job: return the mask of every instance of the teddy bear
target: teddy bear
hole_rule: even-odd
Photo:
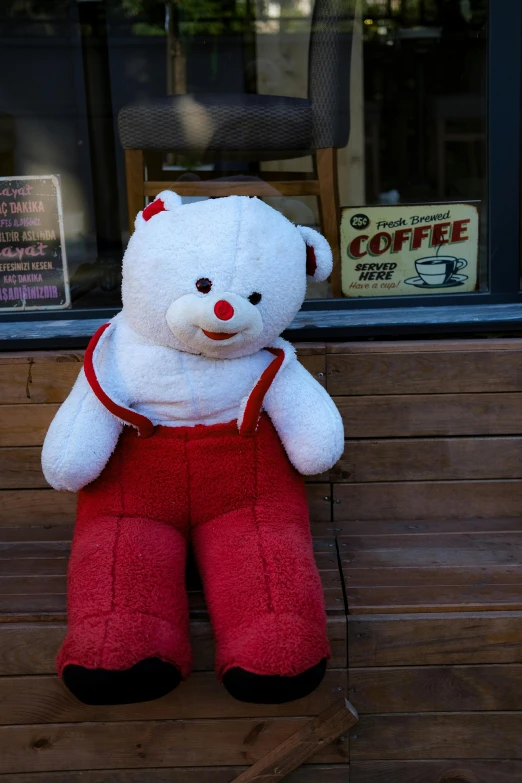
[[[330,654],[322,588],[314,560],[303,476],[328,470],[344,451],[343,420],[328,393],[298,362],[293,346],[279,336],[302,306],[307,281],[325,281],[332,269],[332,254],[326,239],[309,227],[296,226],[258,198],[231,196],[183,205],[179,195],[165,190],[139,214],[123,260],[122,311],[91,338],[77,382],[50,425],[42,451],[43,473],[54,488],[78,493],[78,509],[68,573],[68,632],[58,655],[57,670],[68,689],[86,704],[121,704],[161,698],[189,676],[191,665],[188,602],[185,581],[187,550],[191,544],[200,574],[215,640],[217,677],[232,696],[246,702],[281,703],[306,696],[320,684]]]

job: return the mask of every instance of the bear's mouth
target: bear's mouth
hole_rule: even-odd
[[[230,339],[238,333],[236,333],[213,332],[202,329],[203,333],[209,338],[213,340],[220,341]]]

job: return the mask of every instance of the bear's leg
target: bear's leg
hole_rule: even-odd
[[[145,701],[161,697],[175,688],[189,672],[191,659],[188,623],[188,610],[185,583],[186,536],[171,525],[146,518],[111,515],[90,517],[84,513],[79,515],[68,572],[69,626],[68,633],[58,658],[58,669],[66,685],[79,700],[88,704],[119,704]]]
[[[216,641],[216,667],[218,675],[231,695],[242,701],[262,703],[281,703],[305,696],[317,687],[323,678],[329,653],[322,587],[314,560],[306,506],[299,493],[298,503],[292,504],[292,497],[263,503],[262,497],[254,507],[240,508],[197,526],[194,531],[194,544]]]

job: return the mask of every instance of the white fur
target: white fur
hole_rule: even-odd
[[[333,261],[331,249],[325,238],[312,229],[306,226],[298,226],[297,228],[301,234],[306,244],[312,246],[315,253],[316,269],[313,275],[308,275],[308,279],[314,282],[322,282],[328,278],[332,271],[333,265]]]
[[[55,489],[75,492],[98,477],[106,464],[116,445],[122,428],[121,422],[109,413],[93,394],[82,369],[73,389],[53,420],[47,433],[42,452],[42,467],[45,478]]]
[[[160,194],[168,210],[137,223],[137,229],[130,241],[123,263],[123,309],[102,338],[93,358],[101,386],[113,400],[148,417],[157,425],[188,426],[241,420],[248,396],[274,356],[263,349],[274,344],[285,349],[285,360],[264,402],[293,465],[302,473],[313,474],[331,468],[343,451],[343,428],[339,414],[327,393],[299,364],[290,345],[277,338],[302,305],[306,284],[306,243],[315,247],[318,280],[328,269],[328,244],[312,229],[296,228],[286,218],[257,199],[230,197],[181,206],[178,196]],[[115,448],[122,426],[97,400],[82,374],[48,431],[41,460],[47,481],[58,489],[76,490],[97,478]],[[234,308],[234,316],[224,322],[214,312],[215,303],[224,299]],[[201,294],[194,284],[202,277],[212,280],[211,293]],[[225,341],[213,341],[202,330],[236,335]],[[259,305],[251,304],[247,298],[255,291],[263,295]]]
[[[279,372],[265,398],[264,407],[273,422],[290,460],[296,469],[304,475],[314,475],[330,469],[341,456],[344,449],[344,430],[340,415],[332,399],[325,390],[298,361],[294,360]]]
[[[182,198],[177,194],[172,191],[165,190],[163,191],[155,197],[154,201],[162,199],[165,210],[170,211],[179,207],[182,205]],[[147,222],[143,216],[143,211],[140,211],[136,217],[134,224],[136,230]]]

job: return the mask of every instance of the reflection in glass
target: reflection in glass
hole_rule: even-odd
[[[185,183],[184,201],[205,197],[201,187],[210,180],[266,184],[261,196],[295,222],[322,228],[334,246],[338,243],[338,206],[384,203],[427,203],[480,200],[483,247],[486,228],[486,50],[487,0],[232,0],[110,0],[78,3],[70,0],[11,0],[0,7],[1,71],[10,75],[0,85],[0,176],[53,173],[61,176],[65,209],[64,219],[74,307],[118,306],[121,252],[129,236],[130,201],[125,168],[125,133],[134,140],[152,124],[153,114],[147,107],[169,104],[171,108],[163,117],[164,145],[157,131],[143,146],[143,179],[147,182]],[[124,133],[117,116],[137,106],[143,109],[131,116]],[[310,296],[331,296],[332,289],[326,284],[310,290]],[[484,246],[480,286],[486,287]]]

